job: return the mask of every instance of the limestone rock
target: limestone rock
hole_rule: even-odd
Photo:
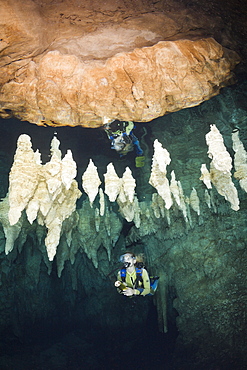
[[[122,180],[122,185],[120,193],[118,199],[120,199],[122,201],[126,201],[132,203],[133,203],[134,199],[135,193],[136,182],[129,167],[126,167],[126,169],[123,175]]]
[[[200,213],[200,201],[195,188],[193,188],[191,194],[190,193],[189,203],[191,207],[198,215],[199,217]]]
[[[10,180],[8,200],[9,204],[8,216],[10,225],[18,225],[11,230],[5,220],[6,238],[12,240],[9,235],[16,235],[15,238],[17,237],[21,227],[18,223],[24,209],[26,210],[27,218],[31,225],[36,218],[40,225],[45,225],[48,230],[45,243],[49,260],[52,261],[56,253],[56,250],[59,243],[63,223],[75,210],[77,200],[81,194],[78,188],[77,182],[72,178],[76,176],[76,165],[72,157],[72,153],[68,152],[63,162],[59,148],[60,143],[56,137],[53,138],[51,145],[51,161],[42,166],[40,160],[38,153],[34,153],[32,149],[30,136],[26,135],[21,135],[18,140],[17,144],[17,148],[10,174]],[[6,244],[6,253],[10,252],[12,243],[8,241]]]
[[[180,206],[181,201],[180,200],[180,192],[177,180],[176,179],[175,172],[173,171],[175,170],[171,171],[171,175],[170,188],[171,193],[174,198],[177,205]]]
[[[14,246],[15,241],[18,237],[21,231],[23,222],[23,218],[21,216],[17,223],[13,225],[10,224],[9,217],[8,218],[9,210],[9,200],[7,195],[0,203],[0,221],[3,227],[4,233],[6,239],[5,248],[5,253],[6,255],[12,251]]]
[[[209,33],[208,26],[216,29],[221,27],[212,19],[198,18],[196,14],[188,14],[188,9],[176,7],[176,12],[171,16],[170,11],[165,11],[166,5],[163,1],[132,2],[127,0],[123,2],[109,0],[95,4],[89,0],[85,0],[82,5],[74,1],[64,0],[54,4],[50,1],[41,2],[29,0],[10,0],[1,0],[0,28],[1,32],[0,51],[1,60],[0,65],[0,116],[6,118],[12,116],[41,125],[63,125],[91,127],[98,127],[114,119],[146,122],[170,112],[197,105],[219,93],[220,88],[228,84],[232,76],[231,71],[239,60],[235,52],[228,52],[212,38],[204,38]]]
[[[227,151],[225,147],[223,138],[216,126],[217,125],[212,125],[210,126],[210,130],[206,135],[206,140],[208,147],[208,157],[212,159],[211,165],[212,163],[214,167],[214,168],[225,173],[231,171],[232,165],[232,159],[230,155]]]
[[[132,175],[132,173],[129,167],[126,167],[126,169],[121,180],[122,180],[121,185],[120,191],[117,200],[117,204],[118,202],[120,212],[127,221],[129,222],[133,221],[136,216],[137,225],[138,224],[139,226],[140,221],[138,216],[139,212],[139,206],[137,197],[135,196],[135,192],[136,182]]]
[[[101,184],[101,181],[98,174],[97,168],[94,164],[91,158],[88,165],[88,166],[86,170],[82,176],[82,186],[89,198],[91,206],[94,200],[98,193],[98,189],[100,184]]]
[[[210,173],[207,168],[206,165],[207,164],[202,164],[201,167],[201,175],[200,180],[202,180],[206,186],[208,190],[212,188],[211,181]]]
[[[154,142],[154,153],[152,161],[152,166],[151,175],[149,181],[150,184],[154,187],[165,202],[165,206],[168,210],[173,203],[171,196],[171,191],[169,186],[169,182],[166,176],[166,168],[170,163],[171,159],[169,153],[166,149],[162,147],[161,143],[156,139]]]
[[[208,145],[208,155],[212,160],[210,166],[210,178],[213,184],[216,188],[219,194],[225,197],[225,199],[231,203],[231,208],[236,211],[239,210],[239,202],[237,190],[234,185],[231,178],[232,160],[229,153],[227,151],[224,144],[223,138],[215,125],[211,125],[210,132],[206,136],[206,141]]]
[[[122,180],[117,176],[116,172],[112,163],[109,163],[107,166],[107,171],[105,175],[104,173],[105,183],[105,194],[107,194],[111,202],[114,202],[119,194],[121,188]]]
[[[39,171],[41,166],[36,162],[35,155],[32,149],[31,139],[28,135],[24,134],[19,137],[17,143],[17,147],[14,159],[14,162],[10,172],[9,179],[9,219],[10,225],[16,224],[21,216],[21,212],[25,209],[33,195],[38,184],[38,177]]]
[[[180,204],[179,209],[182,211],[183,215],[184,218],[187,223],[188,221],[187,212],[186,201],[185,203],[185,198],[181,182],[180,181],[176,182],[178,183],[179,193],[180,200]]]
[[[100,201],[99,199],[100,207],[100,213],[99,211],[100,216],[104,216],[105,210],[105,200],[104,193],[102,189],[102,188],[99,189]]]
[[[240,140],[238,131],[232,133],[233,147],[234,152],[235,150],[234,161],[234,166],[236,171],[233,176],[237,179],[239,179],[239,183],[242,189],[246,192],[247,192],[247,153],[242,142]]]

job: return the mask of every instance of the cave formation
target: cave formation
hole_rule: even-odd
[[[241,0],[224,4],[216,0],[209,2],[186,1],[147,1],[15,0],[1,0],[0,79],[1,200],[0,207],[1,262],[0,369],[111,369],[141,366],[145,369],[244,369],[246,365],[246,260],[247,123],[246,34],[246,6]],[[114,280],[120,264],[117,258],[127,250],[144,254],[148,271],[160,277],[158,290],[153,297],[125,299],[115,291]],[[135,167],[135,156],[133,152],[121,157],[112,149],[102,126],[115,119],[136,121],[135,133],[145,154],[145,167]]]

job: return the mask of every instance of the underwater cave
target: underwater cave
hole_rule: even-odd
[[[0,369],[5,370],[48,370],[113,369],[206,370],[244,370],[247,366],[246,318],[247,300],[247,136],[246,5],[241,1],[227,1],[223,7],[220,1],[143,1],[24,0],[0,0],[2,12],[0,16],[0,193]],[[153,296],[127,297],[118,293],[114,284],[122,265],[118,258],[128,251],[144,256],[145,266],[150,276],[159,276],[158,288]],[[134,133],[143,152],[141,165],[134,150],[122,156],[112,147],[104,126],[115,120],[135,122]]]

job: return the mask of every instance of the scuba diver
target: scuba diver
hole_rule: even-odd
[[[121,157],[134,150],[135,148],[136,154],[136,160],[135,158],[136,167],[143,167],[145,158],[143,155],[143,151],[140,146],[139,141],[133,133],[133,129],[135,128],[133,121],[122,121],[116,120],[112,122],[105,125],[104,129],[108,137],[111,141],[111,149],[115,150],[119,153]]]
[[[144,267],[143,262],[138,262],[136,256],[131,252],[127,252],[120,257],[120,262],[123,262],[123,267],[118,273],[117,281],[115,282],[118,292],[128,297],[139,296],[153,295],[157,288],[159,278],[155,277],[150,279],[147,271]],[[149,283],[151,279],[151,284]]]

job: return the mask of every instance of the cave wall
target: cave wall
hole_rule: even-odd
[[[209,210],[205,202],[202,206],[200,216],[192,212],[192,225],[188,229],[179,215],[171,214],[171,226],[161,226],[150,236],[144,238],[146,245],[146,252],[152,262],[152,267],[167,282],[164,291],[168,292],[168,305],[167,309],[168,319],[175,320],[179,332],[176,349],[176,361],[178,368],[186,368],[185,363],[192,369],[210,368],[230,369],[234,367],[244,369],[246,362],[246,320],[245,316],[246,308],[246,227],[247,223],[246,210],[246,194],[238,188],[241,206],[238,212],[233,211],[214,190],[215,208]],[[208,125],[214,122],[223,135],[225,144],[232,156],[231,131],[239,127],[241,139],[246,147],[246,106],[245,102],[246,90],[245,82],[240,89],[240,85],[223,90],[223,94],[198,107],[163,117],[162,122],[167,130],[159,131],[159,120],[152,128],[152,134],[160,140],[172,155],[171,165],[174,169],[183,186],[184,191],[188,196],[192,186],[196,187],[200,200],[203,196],[199,180],[198,164],[203,160],[207,163],[204,134],[208,129]],[[159,305],[161,299],[158,292],[156,298]],[[163,319],[161,311],[158,316]]]

